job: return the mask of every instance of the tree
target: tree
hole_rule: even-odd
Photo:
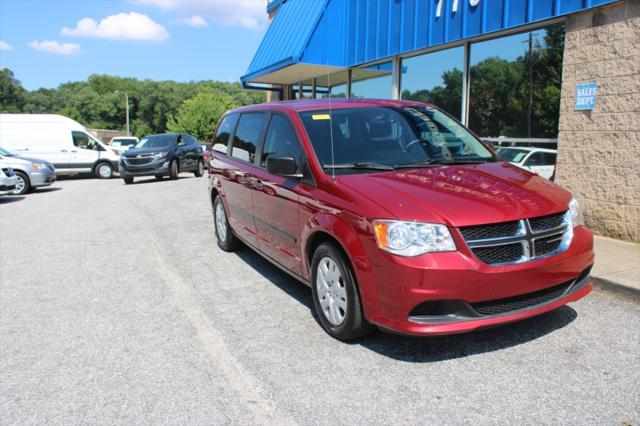
[[[201,92],[192,98],[185,100],[179,108],[176,116],[170,118],[167,127],[170,132],[182,132],[190,134],[201,140],[211,140],[216,125],[220,118],[226,111],[235,107],[233,100],[229,95],[218,92]]]
[[[21,112],[25,101],[25,90],[17,79],[15,79],[13,72],[6,68],[0,70],[0,112]]]

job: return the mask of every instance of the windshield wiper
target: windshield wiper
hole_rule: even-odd
[[[444,160],[433,159],[422,162],[393,165],[394,169],[412,168],[416,168],[432,166],[449,165],[477,164],[481,164],[487,162],[486,160]]]
[[[386,170],[394,170],[394,167],[387,165],[377,163],[363,162],[353,162],[355,163],[333,164],[327,164],[323,165],[323,168],[328,169],[353,169]]]

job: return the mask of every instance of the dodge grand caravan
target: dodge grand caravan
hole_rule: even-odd
[[[539,176],[501,161],[494,152],[449,115],[430,105],[415,102],[360,100],[326,101],[322,100],[265,104],[240,108],[227,113],[219,122],[209,163],[211,204],[218,245],[229,252],[243,242],[277,266],[311,287],[314,305],[321,325],[332,336],[345,341],[365,335],[375,326],[395,332],[418,335],[459,333],[533,317],[581,298],[592,290],[589,273],[594,260],[592,233],[585,227],[579,205],[569,192]]]

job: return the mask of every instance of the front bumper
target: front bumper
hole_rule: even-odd
[[[55,182],[57,177],[55,171],[54,171],[47,168],[33,171],[29,174],[30,182],[32,187],[42,187],[49,186]]]
[[[461,333],[485,327],[517,321],[544,313],[579,299],[589,293],[592,288],[588,271],[594,260],[592,233],[582,225],[575,229],[573,239],[567,251],[551,257],[514,265],[502,266],[490,266],[481,262],[468,250],[419,256],[414,258],[405,258],[384,254],[381,262],[372,265],[372,279],[360,284],[368,320],[384,329],[404,334],[421,335]],[[367,295],[372,289],[376,293],[375,304]],[[495,306],[508,307],[495,310]],[[536,299],[540,294],[545,294],[542,298]],[[527,299],[530,303],[519,303]]]
[[[169,161],[166,157],[161,159],[155,159],[147,164],[135,165],[129,163],[124,159],[119,162],[119,173],[121,177],[132,176],[144,176],[167,175],[169,174]]]

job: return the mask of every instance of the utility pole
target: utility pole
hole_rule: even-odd
[[[531,139],[532,129],[531,123],[532,115],[533,89],[533,68],[532,45],[532,40],[533,36],[532,32],[529,32],[528,37],[528,70],[529,76],[528,95],[527,118],[527,137]]]
[[[128,95],[126,91],[125,93],[126,113],[126,126],[127,136],[130,136],[129,114],[129,106]]]
[[[128,94],[125,90],[124,95],[125,95],[126,111],[126,126],[127,136],[130,136],[129,114],[129,107]],[[122,93],[118,90],[116,90],[112,93]]]

